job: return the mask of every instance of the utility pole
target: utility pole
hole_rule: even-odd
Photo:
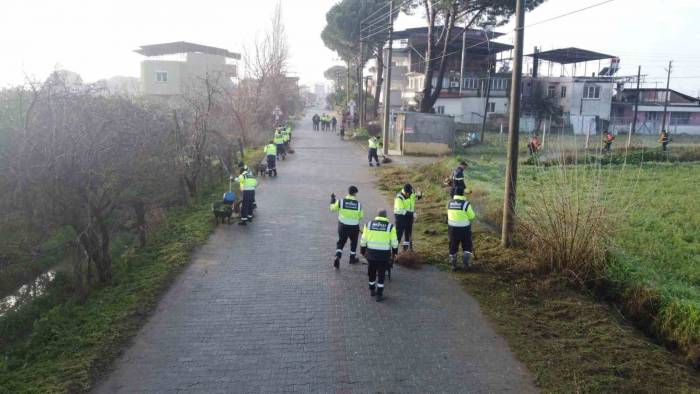
[[[366,126],[367,123],[367,102],[368,102],[367,98],[369,95],[369,82],[370,78],[368,75],[365,79],[364,84],[365,82],[364,92],[363,113],[363,117],[364,117],[363,121]]]
[[[347,73],[346,90],[346,94],[345,105],[346,111],[349,107],[350,97],[351,94],[350,89],[350,81],[351,79],[350,74],[350,70],[351,64],[349,58],[346,63],[347,65]]]
[[[464,77],[465,55],[466,50],[467,28],[467,23],[466,21],[463,29],[462,40],[461,57],[460,70],[459,93],[460,100],[461,99],[463,87]]]
[[[636,132],[637,119],[638,113],[639,99],[640,93],[639,88],[640,90],[641,70],[641,66],[638,66],[637,83],[637,88],[635,98],[635,103],[634,108],[632,125],[631,134],[635,134]]]
[[[665,130],[666,128],[667,113],[670,95],[670,90],[669,92],[670,84],[670,80],[672,69],[672,65],[673,61],[670,61],[668,67],[667,81],[665,95],[665,99],[663,116],[662,121],[662,126],[661,130]]]
[[[520,113],[520,101],[523,55],[524,33],[524,17],[523,0],[516,0],[516,35],[510,99],[509,130],[508,143],[507,166],[505,177],[505,185],[501,245],[504,247],[510,247],[513,243],[513,235],[515,215],[518,154]]]
[[[390,0],[388,35],[388,53],[386,65],[386,75],[384,91],[384,108],[383,131],[382,141],[383,143],[383,154],[388,156],[389,146],[389,138],[390,112],[390,101],[391,79],[392,57],[393,24],[393,12],[394,0]]]
[[[487,120],[488,111],[490,106],[489,104],[491,88],[491,80],[493,72],[493,66],[495,65],[490,64],[489,67],[488,75],[486,83],[485,96],[485,106],[482,121],[481,133],[480,138],[480,142],[483,143],[484,141],[484,137]]]
[[[358,105],[359,111],[360,127],[365,127],[364,115],[365,107],[363,103],[365,99],[363,90],[362,86],[363,78],[364,56],[363,49],[363,41],[361,38],[359,45],[359,51],[358,74],[358,78],[357,82],[358,90]],[[360,32],[362,29],[362,23],[360,26]]]

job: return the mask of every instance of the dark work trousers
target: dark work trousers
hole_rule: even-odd
[[[379,162],[376,148],[369,148],[368,153],[368,160],[371,165],[372,163],[372,162],[373,157],[375,161],[378,165],[379,163]]]
[[[667,150],[668,141],[664,141],[666,142],[662,142],[662,150],[665,151]]]
[[[276,170],[276,156],[272,155],[268,155],[266,156],[267,164],[267,169],[270,170]]]
[[[286,153],[285,146],[284,144],[276,144],[277,152],[277,158],[279,161],[280,156],[285,157],[286,157]]]
[[[242,200],[241,213],[240,213],[242,221],[247,221],[251,219],[253,215],[253,206],[255,199],[255,190],[244,190],[242,193]]]
[[[338,237],[336,254],[337,258],[342,256],[342,251],[348,239],[350,239],[350,255],[355,257],[358,243],[359,231],[359,225],[346,225],[342,223],[338,223]]]
[[[457,254],[460,244],[464,252],[472,252],[472,237],[471,226],[462,227],[458,227],[448,226],[449,249],[449,253],[451,256]]]
[[[372,260],[368,259],[368,268],[369,288],[374,290],[376,285],[377,294],[381,295],[383,294],[385,278],[385,273],[388,267],[389,261]]]
[[[409,248],[411,244],[412,230],[413,221],[414,221],[413,213],[403,215],[395,215],[395,221],[398,241],[401,242],[402,236],[404,237],[403,248],[405,250]]]

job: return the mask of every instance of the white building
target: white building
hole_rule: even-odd
[[[205,77],[215,78],[218,83],[233,85],[233,79],[238,78],[238,66],[237,62],[240,58],[240,54],[231,52],[225,49],[180,41],[169,43],[141,46],[136,52],[149,58],[141,62],[141,90],[144,95],[171,96],[183,95]]]

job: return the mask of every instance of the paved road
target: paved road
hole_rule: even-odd
[[[332,268],[337,219],[328,210],[330,191],[342,196],[350,183],[357,185],[368,216],[381,207],[391,208],[387,198],[374,190],[371,173],[359,148],[328,133],[310,131],[308,118],[295,133],[296,154],[278,166],[280,177],[262,181],[257,196],[259,208],[255,222],[247,227],[221,226],[195,255],[192,263],[161,300],[155,312],[96,391],[101,393],[124,392],[226,392],[265,393],[288,392],[356,393],[375,392],[535,392],[524,366],[515,360],[503,339],[497,336],[480,311],[478,304],[448,274],[428,267],[420,271],[396,270],[386,289],[386,301],[377,304],[368,294],[365,265],[348,266],[346,252],[340,272]]]

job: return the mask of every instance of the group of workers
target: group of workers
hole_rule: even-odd
[[[253,221],[255,205],[255,192],[257,185],[257,180],[253,171],[241,161],[238,166],[239,175],[236,177],[231,176],[231,180],[239,183],[242,198],[241,199],[240,218],[239,225],[246,225]],[[267,172],[269,176],[277,176],[276,162],[281,157],[284,159],[289,148],[292,135],[292,130],[291,126],[279,125],[274,131],[273,139],[264,147],[264,152],[266,156]],[[224,195],[224,201],[226,201],[227,192]]]
[[[333,264],[334,269],[339,269],[343,250],[348,240],[350,241],[350,249],[349,264],[356,264],[360,262],[356,254],[359,239],[360,254],[367,259],[370,296],[378,302],[384,301],[385,278],[399,252],[400,242],[404,252],[412,249],[412,234],[413,224],[416,218],[416,202],[422,198],[422,193],[419,189],[414,192],[412,185],[407,183],[394,198],[394,224],[389,221],[386,209],[380,209],[372,220],[366,222],[360,232],[360,224],[364,216],[363,206],[358,200],[357,195],[359,191],[356,186],[350,186],[345,197],[337,199],[335,194],[331,193],[330,211],[338,213],[338,239]],[[462,161],[450,178],[451,188],[451,197],[446,207],[449,244],[449,256],[453,272],[458,270],[457,256],[460,246],[462,251],[462,264],[465,270],[469,269],[473,249],[471,223],[475,217],[475,213],[465,194],[464,170],[467,164]]]
[[[267,165],[266,170],[269,176],[277,176],[276,162],[282,158],[283,161],[286,157],[286,156],[292,136],[292,131],[291,126],[287,126],[279,125],[273,133],[273,137],[264,148],[264,152],[266,156],[266,163]]]
[[[313,115],[312,119],[313,129],[315,131],[329,131],[336,132],[338,120],[335,116],[328,115],[324,113],[320,116],[317,114]]]
[[[615,136],[608,131],[606,129],[603,133],[601,142],[602,146],[601,153],[611,153],[612,149],[612,145],[615,140]],[[528,144],[528,150],[530,155],[536,155],[541,148],[541,144],[537,133],[535,133]],[[670,141],[669,133],[665,130],[662,130],[660,134],[657,142],[662,145],[662,150],[665,152]]]

